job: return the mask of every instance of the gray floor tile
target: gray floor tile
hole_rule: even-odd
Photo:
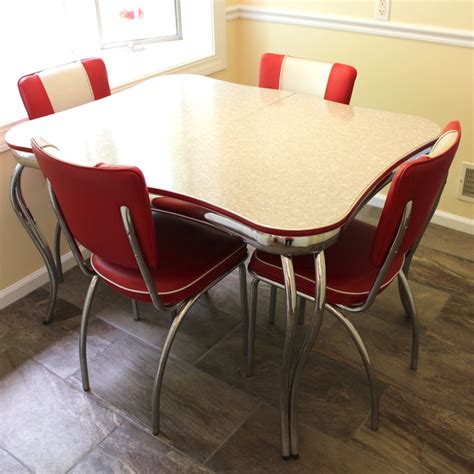
[[[186,363],[175,359],[169,359],[164,379],[161,412],[162,436],[180,450],[202,463],[248,415],[257,402],[254,398],[214,378]],[[157,349],[146,345],[132,336],[126,336],[110,346],[89,363],[89,371],[92,394],[116,408],[127,417],[138,423],[147,430],[151,430],[151,391],[160,353]],[[77,382],[80,377],[77,373],[74,377]]]
[[[33,471],[40,473],[64,472],[112,431],[121,423],[120,417],[111,411],[100,406],[89,396],[71,387],[67,383],[32,360],[25,354],[16,349],[10,349],[0,354],[0,417],[1,423],[0,444]]]
[[[388,463],[404,472],[472,473],[474,469],[474,434],[471,421],[467,418],[445,409],[436,404],[417,397],[409,392],[390,387],[385,394],[381,406],[381,422],[379,431],[375,432],[365,427],[358,432],[352,444],[370,454],[378,456]]]
[[[70,471],[75,474],[110,473],[110,474],[127,473],[145,474],[152,473],[201,473],[210,472],[207,468],[198,464],[182,454],[174,450],[157,438],[150,435],[126,422],[109,436]]]
[[[341,472],[362,473],[387,473],[398,472],[389,465],[350,446],[345,442],[327,436],[304,425],[300,425],[299,436],[301,457],[297,460],[283,461],[280,454],[279,417],[278,410],[262,404],[228,441],[206,463],[209,467],[219,472],[274,473],[337,473]]]
[[[390,385],[409,391],[427,400],[434,398],[439,405],[469,417],[474,416],[474,386],[472,379],[474,364],[474,353],[438,340],[426,334],[422,334],[418,370],[414,371],[409,368],[411,344],[411,335],[408,321],[406,328],[363,314],[350,316],[352,321],[364,340],[376,370],[377,377]],[[330,357],[346,361],[357,366],[361,365],[358,353],[342,328],[334,326],[316,349]]]
[[[3,474],[19,474],[31,472],[16,459],[10,454],[6,451],[0,447],[0,472]]]

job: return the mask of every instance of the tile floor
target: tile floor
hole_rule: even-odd
[[[94,318],[89,331],[88,356],[92,391],[88,395],[81,390],[77,351],[80,311],[88,281],[75,269],[67,273],[61,290],[54,322],[47,326],[41,324],[49,293],[43,287],[0,312],[0,473],[34,472],[49,473],[255,472],[313,473],[474,472],[474,237],[431,225],[414,260],[410,277],[422,327],[422,345],[418,372],[409,370],[410,330],[398,298],[396,284],[387,290],[366,313],[351,317],[366,343],[377,370],[381,400],[381,426],[377,433],[368,428],[368,392],[360,360],[344,330],[327,315],[319,341],[313,351],[305,372],[300,401],[301,458],[297,461],[284,462],[279,455],[278,381],[284,331],[284,302],[280,293],[276,325],[266,324],[269,290],[262,284],[260,292],[255,376],[247,379],[242,371],[238,278],[234,273],[194,306],[176,339],[165,377],[162,407],[162,435],[153,438],[150,428],[150,393],[158,359],[170,318],[141,303],[141,321],[133,321],[129,302],[102,286],[93,305]],[[364,212],[367,220],[377,218],[375,209]],[[299,342],[305,328],[299,327]]]

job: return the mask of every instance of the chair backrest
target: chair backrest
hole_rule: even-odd
[[[106,68],[102,58],[89,58],[23,76],[18,82],[18,88],[29,118],[33,119],[48,115],[96,100],[110,95],[110,90]]]
[[[371,257],[373,264],[377,266],[382,266],[388,254],[400,224],[403,212],[407,203],[411,200],[412,206],[408,226],[399,248],[399,255],[403,255],[411,249],[423,231],[446,181],[450,166],[456,153],[461,137],[461,128],[459,122],[450,122],[428,154],[403,164],[396,172],[388,192],[373,242]]]
[[[157,265],[156,242],[150,202],[144,177],[137,167],[115,166],[100,164],[95,167],[88,167],[71,164],[61,160],[59,151],[53,146],[43,143],[41,139],[32,139],[32,148],[42,171],[51,184],[62,214],[72,236],[88,250],[106,260],[121,266],[136,269],[138,268],[123,225],[121,214],[121,206],[129,207],[139,243],[148,267],[153,270]]]
[[[264,88],[279,89],[314,95],[324,99],[349,105],[357,73],[356,69],[348,65],[336,63],[330,63],[298,58],[280,54],[266,53],[261,57],[259,86]]]

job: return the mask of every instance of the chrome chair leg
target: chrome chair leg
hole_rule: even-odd
[[[57,272],[58,276],[58,281],[60,282],[64,282],[64,278],[61,259],[61,250],[60,246],[61,242],[61,228],[58,222],[56,225],[55,234],[54,251],[55,255],[54,255]]]
[[[248,341],[246,364],[246,374],[248,378],[253,375],[254,364],[255,342],[256,319],[257,309],[258,291],[258,287],[260,280],[254,277],[251,282],[250,291],[250,311],[248,328],[247,343]]]
[[[408,300],[406,292],[402,281],[401,280],[400,272],[398,276],[398,287],[400,299],[402,303],[405,313],[406,317],[409,318],[411,317],[410,310],[410,304]]]
[[[298,300],[298,324],[300,325],[304,325],[305,314],[306,306],[306,299],[302,297],[301,296]]]
[[[410,319],[412,328],[412,340],[411,361],[410,366],[412,370],[416,370],[418,365],[419,344],[420,334],[417,314],[413,296],[406,277],[403,271],[401,271],[398,276],[399,287],[401,299]]]
[[[369,384],[371,401],[371,430],[378,430],[379,422],[379,404],[376,383],[376,379],[374,369],[367,350],[363,341],[358,332],[350,320],[343,315],[338,309],[326,303],[325,308],[331,312],[335,316],[338,321],[340,321],[353,340],[358,350],[364,364]]]
[[[243,355],[245,356],[248,351],[248,343],[249,321],[249,309],[248,305],[247,284],[247,272],[246,267],[244,263],[239,265],[240,300],[241,306],[241,325],[242,329],[243,349]]]
[[[44,320],[44,324],[49,323],[54,312],[57,298],[58,288],[58,278],[57,269],[51,251],[36,225],[36,223],[27,206],[23,198],[21,190],[21,179],[24,168],[22,164],[17,164],[14,171],[11,179],[10,192],[10,198],[14,211],[31,239],[38,250],[45,264],[48,273],[50,286],[50,298],[46,314]]]
[[[282,455],[283,459],[288,460],[291,454],[290,437],[290,388],[291,378],[290,378],[292,358],[294,347],[296,331],[296,304],[297,300],[295,276],[291,257],[281,255],[281,259],[284,277],[286,293],[287,317],[287,323],[282,365],[280,393],[281,436]]]
[[[315,258],[316,285],[315,292],[315,302],[311,322],[303,344],[300,351],[292,379],[291,388],[290,411],[290,429],[291,451],[291,458],[299,458],[298,427],[298,406],[299,392],[303,370],[309,355],[319,334],[323,320],[326,288],[326,277],[324,253],[320,252]],[[304,298],[300,298],[300,308],[303,301],[307,302]]]
[[[268,323],[270,324],[274,324],[275,320],[276,303],[277,295],[277,287],[271,285],[270,299],[269,306]]]
[[[140,317],[138,303],[137,301],[132,299],[131,301],[132,305],[133,318],[135,321],[139,321],[140,319]]]
[[[160,408],[161,392],[164,373],[169,355],[176,333],[185,317],[192,306],[201,295],[202,294],[198,294],[182,305],[178,314],[173,320],[164,344],[162,350],[153,386],[152,397],[152,431],[154,435],[158,435],[160,431]]]
[[[91,305],[97,285],[100,278],[96,275],[92,277],[86,296],[83,308],[81,321],[79,350],[80,356],[80,365],[82,381],[83,391],[90,391],[89,377],[88,374],[86,347],[87,343],[87,331]]]

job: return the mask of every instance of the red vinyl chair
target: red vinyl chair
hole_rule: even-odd
[[[111,94],[106,67],[101,58],[89,58],[26,75],[19,79],[18,84],[19,92],[30,120],[45,116],[109,96]],[[60,229],[59,224],[56,229],[55,242],[55,259],[60,281],[63,277],[60,255]]]
[[[368,224],[356,219],[350,223],[333,246],[325,250],[326,268],[326,310],[342,323],[356,344],[365,366],[371,392],[371,425],[374,430],[378,428],[378,403],[375,374],[367,351],[359,333],[342,311],[355,313],[363,311],[370,307],[377,295],[385,290],[394,279],[398,278],[400,295],[404,308],[411,321],[412,335],[411,369],[417,370],[419,345],[419,326],[414,301],[406,275],[414,251],[435,210],[461,137],[460,122],[450,122],[428,155],[403,163],[395,173],[387,195],[386,201],[377,227]],[[267,282],[274,287],[285,288],[281,261],[279,256],[258,250],[253,253],[248,267],[252,277],[247,362],[247,374],[252,375],[253,367],[257,293],[259,281]],[[293,257],[297,294],[308,301],[315,301],[315,269],[313,255]]]
[[[60,154],[57,149],[38,139],[32,141],[32,148],[47,180],[50,198],[62,229],[82,271],[92,277],[83,308],[80,335],[80,360],[83,389],[90,389],[86,353],[87,329],[91,304],[97,284],[100,280],[117,292],[133,300],[151,302],[157,310],[173,312],[174,317],[163,347],[153,388],[152,403],[153,433],[158,434],[160,426],[159,412],[161,387],[168,356],[177,331],[189,310],[201,295],[239,266],[243,325],[248,326],[245,260],[247,256],[246,246],[241,239],[232,236],[210,225],[152,211],[144,178],[139,168],[100,164],[95,167],[78,166],[60,160]],[[77,244],[81,244],[91,252],[90,266],[83,258]]]
[[[280,54],[266,53],[261,56],[259,86],[263,88],[278,89],[312,95],[328,100],[349,105],[357,73],[356,69],[349,65],[317,61],[299,58]]]
[[[260,77],[259,86],[265,88],[282,89],[314,95],[329,100],[349,105],[357,73],[356,69],[352,66],[335,63],[328,63],[296,58],[277,54],[267,53],[262,56],[260,66]],[[153,200],[153,206],[158,209],[202,220],[206,209],[196,205],[166,196],[161,196]],[[276,293],[272,293],[272,302],[276,301]]]

